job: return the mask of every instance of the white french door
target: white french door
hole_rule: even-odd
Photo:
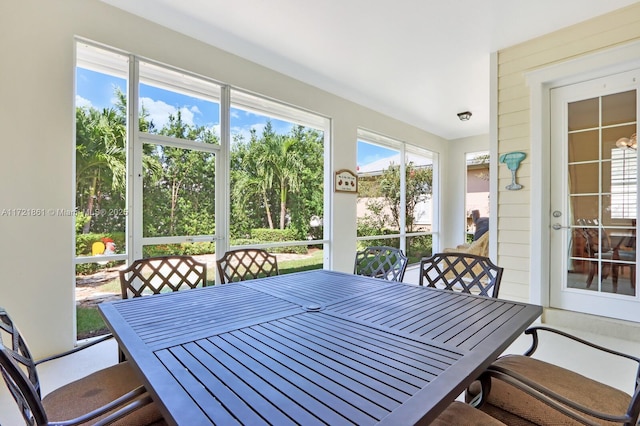
[[[553,307],[631,321],[640,321],[640,300],[637,289],[636,273],[636,221],[638,213],[637,192],[638,161],[636,140],[640,71],[632,71],[551,90],[551,157],[550,303]]]

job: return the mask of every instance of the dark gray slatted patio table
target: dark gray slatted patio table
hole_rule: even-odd
[[[215,424],[249,424],[409,425],[421,421],[431,421],[452,401],[542,313],[538,306],[462,294],[323,270],[318,270],[218,286],[100,304],[103,316],[130,361],[138,371],[169,423],[189,426]]]

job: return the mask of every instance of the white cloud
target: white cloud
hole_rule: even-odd
[[[90,100],[89,100],[78,95],[76,95],[76,100],[75,98],[76,106],[77,107],[84,107],[89,108],[93,106]]]
[[[194,115],[193,110],[187,107],[188,106],[183,106],[180,110],[183,123],[194,126]]]
[[[148,114],[148,119],[152,121],[156,129],[159,130],[169,123],[169,115],[177,115],[178,110],[181,112],[182,120],[185,124],[194,125],[194,113],[200,114],[200,110],[196,107],[191,107],[185,106],[178,108],[168,104],[166,102],[145,97],[140,99],[145,110]]]
[[[250,140],[250,131],[248,127],[244,126],[243,127],[239,126],[236,126],[231,128],[231,133],[232,137],[231,140],[233,144],[233,136],[236,135],[241,135],[244,141],[246,142]]]

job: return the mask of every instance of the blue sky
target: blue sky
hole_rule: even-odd
[[[181,110],[183,121],[190,124],[211,128],[219,136],[219,107],[217,103],[146,85],[140,85],[140,92],[141,102],[158,130],[168,121],[169,115]],[[116,101],[114,88],[119,87],[121,91],[126,92],[126,80],[114,76],[96,72],[81,68],[77,68],[76,89],[76,106],[85,107],[91,106],[100,110],[104,108],[113,107]],[[264,125],[268,122],[268,117],[238,109],[231,109],[231,125],[233,134],[242,134],[248,139],[249,132],[253,127],[260,134]],[[371,144],[359,142],[357,164],[361,166],[393,155],[396,151]],[[277,133],[288,133],[292,127],[291,123],[272,118],[271,122],[274,129]]]

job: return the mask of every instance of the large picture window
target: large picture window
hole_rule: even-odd
[[[358,134],[358,164],[359,188],[357,209],[358,233],[359,246],[386,245],[402,249],[409,257],[412,263],[418,262],[420,258],[432,254],[432,236],[435,232],[433,211],[434,153],[368,131],[360,130]]]
[[[327,118],[172,67],[80,40],[76,45],[76,142],[74,155],[76,167],[76,206],[69,213],[75,215],[76,271],[79,337],[85,337],[83,321],[96,321],[95,303],[120,296],[118,270],[136,259],[164,255],[191,255],[206,263],[209,286],[217,282],[216,260],[228,249],[249,247],[266,249],[278,257],[280,274],[324,267],[328,231],[324,225],[325,209],[329,204],[325,194],[326,154],[330,122]]]

